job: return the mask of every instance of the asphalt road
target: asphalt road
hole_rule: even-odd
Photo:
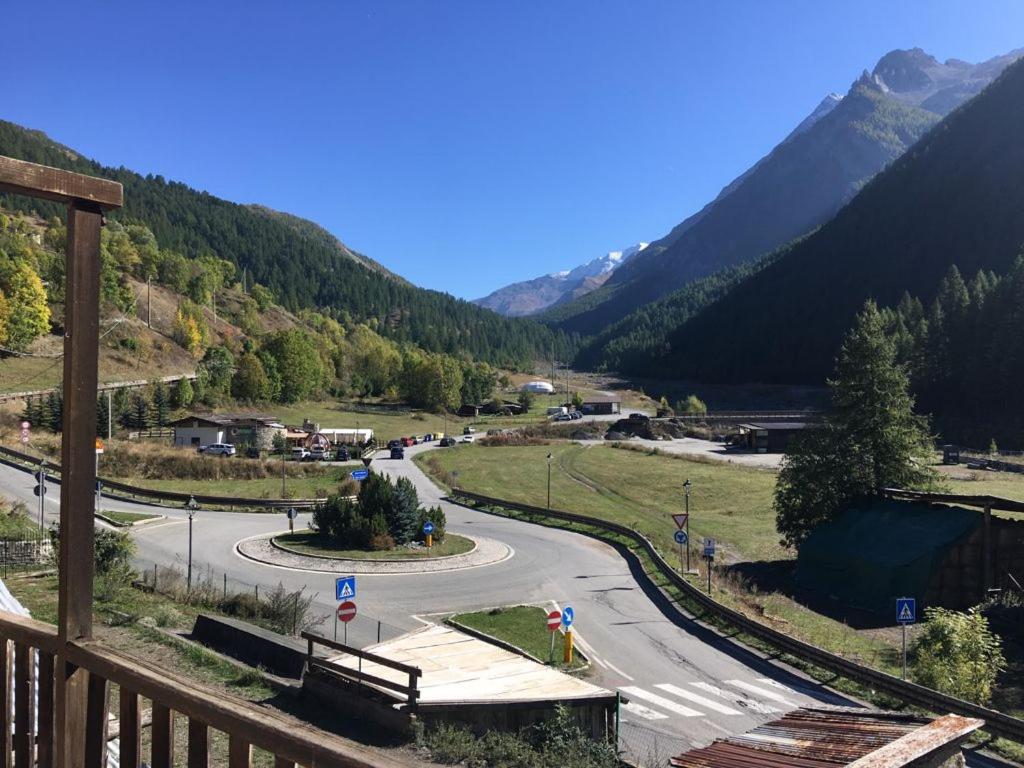
[[[450,531],[499,539],[513,548],[514,556],[501,563],[467,570],[416,575],[359,575],[357,590],[358,617],[349,626],[349,642],[359,645],[372,643],[380,630],[384,638],[419,627],[439,614],[510,604],[536,603],[574,606],[576,642],[593,661],[592,682],[623,693],[630,701],[622,711],[622,743],[637,762],[662,763],[669,756],[729,734],[739,734],[795,706],[815,703],[850,704],[802,675],[765,660],[668,611],[662,596],[641,590],[626,559],[612,547],[577,534],[497,517],[443,502],[439,490],[410,459],[430,445],[407,450],[405,460],[378,459],[372,469],[413,480],[423,504],[444,506]],[[220,583],[226,573],[233,589],[240,585],[303,587],[317,594],[314,607],[325,615],[334,615],[334,578],[330,575],[293,571],[255,563],[235,553],[234,544],[243,537],[287,529],[284,515],[200,511],[193,524],[194,573]],[[134,529],[140,568],[154,563],[184,565],[188,544],[188,523],[183,510],[164,509],[169,519]],[[31,475],[0,465],[0,489],[36,508]],[[153,512],[152,507],[110,500],[104,508]],[[54,520],[58,509],[56,486],[47,495],[47,517]],[[327,621],[319,631],[331,636],[334,623]],[[976,755],[971,764],[984,765]]]

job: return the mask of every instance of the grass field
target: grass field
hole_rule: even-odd
[[[338,485],[347,478],[352,470],[363,465],[358,463],[333,468],[324,476],[312,477],[287,478],[285,482],[286,496],[282,496],[281,477],[250,479],[184,480],[176,479],[162,480],[147,478],[116,478],[120,481],[145,488],[177,492],[260,499],[305,498],[321,498],[338,491]]]
[[[153,519],[160,517],[159,515],[118,511],[102,510],[102,516],[116,523],[127,526],[140,522]]]
[[[967,470],[958,468],[951,472],[944,472],[948,484],[952,493],[970,495],[990,495],[1024,502],[1024,474],[1005,472],[993,472],[982,470]],[[994,512],[994,514],[1012,519],[1024,520],[1024,514],[1009,512]]]
[[[470,551],[475,545],[470,539],[449,533],[442,542],[436,542],[429,550],[425,547],[411,548],[399,547],[393,550],[379,551],[369,551],[357,549],[347,549],[324,546],[316,533],[309,531],[298,531],[291,534],[285,534],[274,538],[275,543],[292,550],[314,556],[367,560],[420,560],[462,554]]]
[[[460,445],[453,450],[423,454],[416,460],[428,469],[435,465],[446,473],[457,472],[459,486],[479,493],[545,507],[547,490],[547,453],[552,453],[551,506],[633,525],[667,552],[677,549],[672,539],[676,527],[670,515],[684,510],[683,481],[690,479],[690,533],[694,543],[706,535],[721,540],[726,560],[788,558],[790,554],[779,546],[771,504],[775,475],[768,471],[720,463],[700,462],[597,446],[586,447],[572,444],[554,444],[546,446],[492,447]]]
[[[0,512],[0,539],[15,540],[26,538],[33,538],[39,535],[39,523],[32,520],[29,516],[18,511],[7,510]]]
[[[514,606],[456,615],[451,618],[456,622],[506,642],[544,661],[549,660],[551,644],[551,634],[547,629],[546,621],[547,611],[535,606]],[[554,646],[555,666],[563,667],[563,635],[556,633]],[[578,654],[574,654],[573,662],[569,668],[578,668],[584,665]]]

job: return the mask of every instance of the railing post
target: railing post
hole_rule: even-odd
[[[55,656],[51,653],[40,651],[38,662],[38,685],[37,764],[38,768],[52,768],[53,764],[55,703],[54,698],[54,692]]]
[[[87,690],[88,706],[86,718],[86,733],[84,757],[86,768],[106,768],[107,756],[107,741],[109,721],[108,715],[109,705],[109,686],[106,679],[94,673],[90,673]]]
[[[34,650],[23,644],[16,644],[14,666],[15,675],[14,696],[15,722],[14,737],[14,768],[31,768],[33,760],[35,693]]]
[[[240,736],[231,733],[229,740],[229,753],[228,768],[251,768],[251,745]]]
[[[151,760],[152,768],[173,768],[174,762],[174,724],[172,711],[166,706],[154,701],[152,705],[151,748]]]
[[[190,717],[188,725],[187,768],[209,768],[209,730],[206,724]]]
[[[12,672],[11,643],[5,639],[0,639],[0,685],[2,689],[0,693],[0,749],[2,753],[0,764],[3,768],[10,768],[12,753],[12,735],[14,720],[12,693],[13,676]]]
[[[119,691],[119,765],[123,768],[138,768],[141,764],[141,713],[138,694],[121,687]]]
[[[94,567],[94,527],[92,503],[95,484],[95,444],[97,412],[95,402],[97,389],[101,210],[97,205],[75,200],[68,205],[66,258],[64,364],[63,384],[64,402],[61,456],[58,637],[62,644],[92,637],[92,598]],[[86,759],[85,746],[89,691],[88,672],[61,660],[56,691],[55,757],[57,768],[83,768]]]

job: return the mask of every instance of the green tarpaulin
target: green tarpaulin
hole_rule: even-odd
[[[920,613],[930,581],[952,547],[982,524],[982,517],[978,512],[959,507],[890,500],[880,500],[869,505],[847,510],[834,521],[819,526],[800,548],[796,577],[797,584],[801,589],[836,600],[845,605],[880,614],[891,612],[898,597],[916,597]]]

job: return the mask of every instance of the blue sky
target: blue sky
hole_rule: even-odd
[[[19,2],[5,7],[5,48],[0,67],[1,117],[38,129],[104,163],[160,174],[237,202],[258,202],[318,221],[350,245],[419,284],[471,299],[514,280],[573,266],[612,249],[661,236],[772,147],[830,91],[844,92],[859,73],[890,49],[919,46],[939,57],[977,61],[1024,45],[1024,2],[1004,1],[710,2],[661,1],[489,2],[484,0],[167,2],[105,0],[75,4]]]

